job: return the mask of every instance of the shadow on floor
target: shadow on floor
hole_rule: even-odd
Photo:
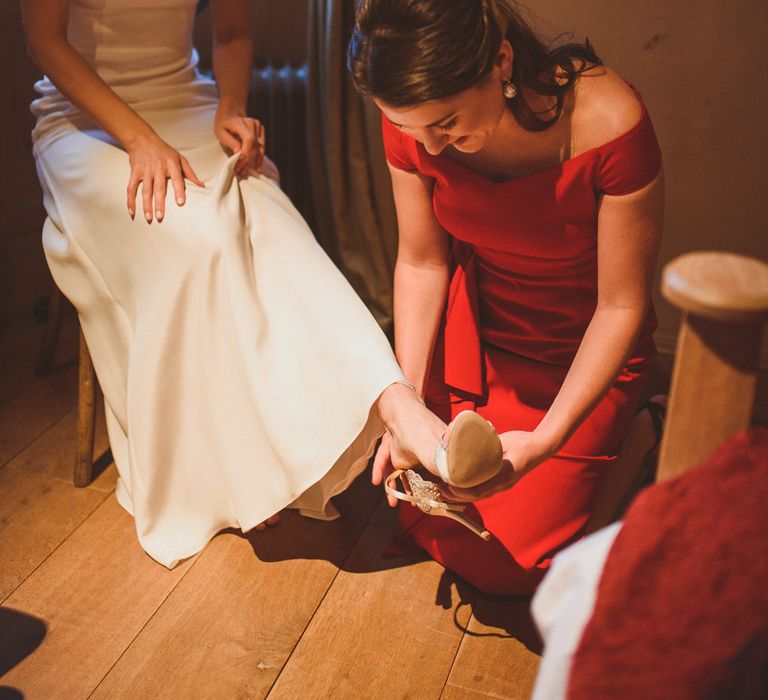
[[[538,655],[542,654],[543,644],[533,620],[530,608],[532,596],[492,596],[483,594],[478,597],[473,609],[474,616],[478,622],[489,628],[497,628],[481,631],[475,631],[465,630],[466,635],[482,637],[491,636],[501,638],[512,638],[517,640],[521,643],[530,651]]]
[[[279,524],[262,531],[252,530],[244,534],[232,529],[224,531],[247,539],[255,554],[260,560],[268,562],[292,559],[325,559],[344,571],[363,573],[385,570],[405,566],[424,559],[424,555],[393,558],[385,557],[385,550],[399,529],[395,512],[384,505],[381,489],[370,484],[368,474],[364,473],[344,492],[332,500],[341,514],[337,520],[326,522],[307,518],[292,510],[281,512]]]
[[[334,500],[343,517],[333,522],[323,522],[307,519],[292,511],[283,512],[279,525],[263,531],[252,531],[244,535],[235,531],[228,531],[247,539],[257,557],[263,561],[278,561],[288,559],[325,559],[344,571],[352,573],[368,573],[410,566],[428,557],[415,549],[405,555],[391,556],[392,549],[407,551],[400,547],[390,547],[400,530],[396,512],[385,504],[379,489],[371,486],[364,474],[349,489]],[[454,625],[468,635],[517,639],[534,653],[540,654],[542,645],[530,614],[530,596],[481,596],[473,586],[447,570],[442,574],[435,592],[434,604],[447,610],[454,609]],[[467,606],[472,606],[475,618],[486,630],[478,632],[467,628]]]
[[[0,677],[2,677],[39,647],[47,633],[47,625],[43,620],[10,608],[0,608]],[[5,700],[24,697],[20,690],[7,686],[0,686],[0,699]]]

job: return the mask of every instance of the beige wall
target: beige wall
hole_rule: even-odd
[[[764,0],[588,0],[524,0],[550,35],[570,30],[579,38],[588,36],[605,62],[635,84],[646,99],[663,150],[667,183],[667,217],[660,266],[687,250],[721,249],[768,259],[768,58],[765,47],[768,34],[768,2]],[[656,339],[663,352],[673,349],[679,314],[656,295],[660,324]],[[768,362],[768,342],[764,347],[763,360]]]

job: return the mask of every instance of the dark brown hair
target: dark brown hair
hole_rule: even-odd
[[[556,122],[562,112],[564,99],[582,72],[602,63],[587,39],[584,44],[570,43],[547,46],[524,19],[513,0],[363,0],[357,14],[356,24],[348,49],[347,64],[356,88],[363,94],[375,97],[394,107],[410,106],[433,100],[448,98],[469,88],[489,75],[503,38],[507,38],[514,50],[512,81],[519,89],[518,95],[507,103],[520,125],[531,131],[544,130]],[[530,106],[521,87],[555,99],[554,114],[548,109],[545,117]]]

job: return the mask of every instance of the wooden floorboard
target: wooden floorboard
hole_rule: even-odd
[[[42,325],[29,322],[17,325],[0,340],[0,466],[4,465],[65,414],[76,406],[77,374],[76,367],[69,365],[56,369],[49,377],[34,377],[34,368],[43,332]],[[72,339],[77,326],[72,323],[65,323],[62,331],[60,356],[66,358],[77,348]]]
[[[470,605],[475,596],[473,589],[450,575],[434,561],[410,558],[384,559],[382,553],[397,528],[394,513],[383,501],[339,573],[268,697],[273,700],[292,700],[296,698],[331,698],[335,700],[369,698],[439,698],[470,615]]]
[[[70,534],[83,521],[107,498],[107,494],[85,489],[76,489],[70,485],[37,475],[27,474],[18,468],[10,466],[0,471],[0,601],[4,599],[40,565]]]
[[[441,700],[488,700],[490,697],[496,700],[496,696],[489,694],[473,691],[468,689],[455,686],[446,686],[441,696]]]
[[[362,479],[339,499],[344,518],[333,523],[316,523],[289,512],[279,527],[245,536],[230,531],[215,538],[201,554],[170,571],[152,561],[139,547],[132,518],[118,506],[112,494],[117,474],[112,464],[86,490],[71,486],[75,430],[76,367],[66,366],[43,380],[32,375],[43,327],[30,321],[0,338],[0,601],[0,697],[51,698],[270,698],[279,700],[396,698],[464,700],[529,698],[538,665],[539,643],[529,617],[529,599],[477,596],[474,590],[423,557],[387,559],[382,554],[397,528],[396,515]],[[76,354],[77,325],[70,320],[65,324],[59,355],[61,361]],[[671,362],[663,357],[649,384],[649,394],[667,389]],[[764,372],[755,416],[766,423],[768,374]],[[96,453],[104,451],[107,441],[100,409]]]
[[[9,464],[29,474],[44,476],[73,485],[73,479],[77,436],[76,427],[76,411],[72,410],[47,430],[34,442],[13,459]],[[109,445],[104,422],[104,417],[101,404],[98,405],[94,443],[94,454],[97,461],[101,457],[110,457],[107,453]],[[105,469],[96,474],[88,489],[108,493],[114,490],[117,477],[117,472],[114,464],[110,462]]]
[[[292,511],[284,513],[280,524],[264,532],[254,531],[246,537],[232,533],[220,535],[211,542],[190,571],[97,689],[94,698],[264,698],[297,642],[381,497],[378,489],[373,489],[363,476],[337,501],[343,517],[331,524],[309,520]]]
[[[18,622],[3,631],[13,638],[18,636],[22,640],[30,620],[38,619],[46,625],[46,633],[39,646],[20,661],[3,678],[3,684],[20,691],[28,700],[58,698],[85,698],[91,693],[187,571],[193,560],[188,560],[170,572],[149,558],[139,546],[131,517],[110,497],[6,600],[3,606],[5,614],[13,613]]]
[[[442,700],[485,696],[510,700],[528,700],[532,691],[540,659],[541,643],[530,614],[530,596],[504,597],[480,596],[473,608],[473,614],[447,681]]]
[[[28,575],[34,571],[107,496],[114,488],[115,474],[113,466],[96,479],[91,488],[77,489],[72,484],[72,470],[75,447],[75,416],[72,412],[48,430],[0,471],[0,601],[4,600]],[[103,428],[97,432],[96,446],[101,450],[106,449],[107,441]]]

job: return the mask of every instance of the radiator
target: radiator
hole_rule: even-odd
[[[306,110],[307,94],[307,64],[296,67],[287,65],[280,67],[269,65],[252,69],[249,114],[257,118],[264,124],[267,140],[266,147],[267,153],[277,165],[281,174],[281,187],[312,226],[312,210],[307,167]]]

